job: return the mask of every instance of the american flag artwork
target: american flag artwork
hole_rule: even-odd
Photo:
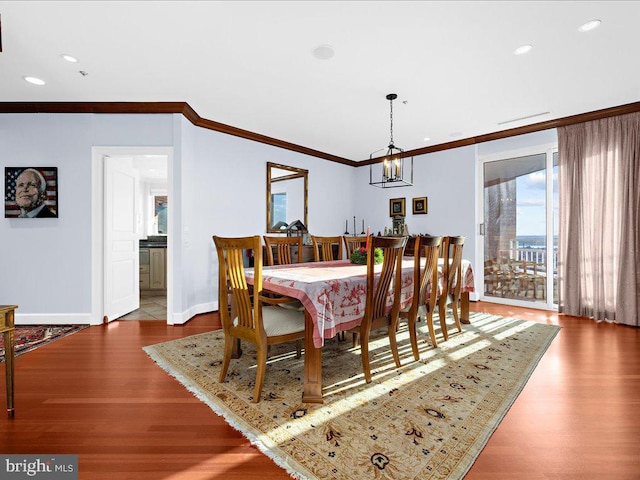
[[[18,218],[20,214],[20,209],[16,203],[15,199],[16,189],[16,179],[23,171],[29,168],[36,170],[41,173],[45,180],[46,184],[46,195],[45,204],[58,218],[58,176],[57,167],[5,167],[5,218]]]

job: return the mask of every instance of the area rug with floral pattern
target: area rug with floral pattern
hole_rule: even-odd
[[[37,348],[53,341],[75,333],[89,326],[87,325],[20,325],[15,327],[14,334],[15,355],[17,356]],[[5,352],[3,335],[0,335],[0,362],[4,362],[4,358]]]
[[[420,324],[420,361],[413,361],[406,325],[400,328],[398,339],[402,366],[396,369],[386,335],[373,336],[370,345],[373,383],[364,382],[359,348],[353,348],[351,341],[328,340],[323,348],[323,404],[301,403],[303,358],[295,359],[295,344],[271,347],[261,402],[251,403],[255,378],[256,352],[252,345],[243,344],[243,356],[232,360],[226,380],[220,384],[218,378],[223,354],[224,336],[220,330],[146,347],[145,351],[161,367],[236,428],[263,452],[297,479],[459,479],[464,476],[523,388],[544,353],[559,330],[557,326],[475,312],[460,334],[454,325],[449,326],[449,340],[445,342],[438,330],[438,348],[430,346],[424,323]]]

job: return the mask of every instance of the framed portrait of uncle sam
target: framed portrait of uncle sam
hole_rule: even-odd
[[[58,176],[57,167],[5,167],[5,218],[58,218]]]

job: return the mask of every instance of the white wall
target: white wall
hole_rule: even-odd
[[[465,235],[464,257],[473,263],[475,274],[476,294],[472,294],[471,299],[477,299],[482,286],[483,258],[478,237],[479,221],[478,209],[482,207],[478,187],[477,176],[482,174],[481,157],[506,152],[514,152],[536,146],[557,143],[557,131],[553,129],[533,133],[425,155],[414,158],[414,186],[408,187],[381,189],[369,185],[369,167],[358,167],[352,187],[357,199],[353,204],[352,212],[349,216],[349,232],[353,230],[353,215],[357,216],[357,229],[360,234],[362,217],[374,233],[384,230],[385,226],[391,228],[392,220],[389,214],[389,200],[393,198],[405,198],[406,221],[410,234],[451,235]],[[428,197],[428,213],[424,215],[412,215],[412,198]]]
[[[482,143],[478,145],[478,157],[481,158],[485,156],[493,155],[521,150],[535,146],[553,144],[557,144],[557,129],[551,129],[538,132],[506,138],[489,142]]]
[[[467,147],[415,157],[414,186],[394,189],[380,189],[369,185],[369,167],[354,168],[293,152],[195,127],[180,115],[18,114],[2,114],[0,118],[0,166],[57,166],[59,178],[59,219],[0,219],[0,304],[19,304],[18,323],[89,323],[91,311],[91,243],[103,240],[91,238],[91,149],[95,146],[172,146],[174,150],[171,201],[173,256],[173,310],[170,314],[170,323],[182,323],[198,313],[217,309],[217,263],[211,235],[232,236],[262,234],[266,232],[266,162],[274,162],[309,170],[309,230],[316,235],[342,235],[348,218],[351,233],[355,214],[358,234],[364,220],[374,234],[390,225],[389,198],[406,198],[406,220],[411,234],[466,235],[465,256],[476,263],[476,174],[478,167],[476,147]],[[486,154],[556,141],[554,130],[478,145],[478,152]],[[428,196],[428,215],[412,215],[412,198]]]
[[[175,211],[173,228],[174,254],[174,310],[171,320],[180,323],[197,313],[215,308],[217,267],[211,236],[263,234],[266,229],[266,162],[271,161],[309,170],[309,225],[311,232],[323,235],[334,235],[343,233],[343,219],[352,212],[355,169],[304,155],[194,127],[180,115],[84,115],[26,114],[0,116],[0,139],[2,166],[57,166],[59,177],[59,219],[10,219],[0,222],[1,251],[0,270],[11,273],[0,276],[0,303],[19,304],[18,317],[23,323],[88,322],[91,311],[91,241],[102,241],[91,237],[91,148],[95,146],[174,146],[173,205]]]
[[[89,323],[91,314],[91,215],[92,145],[172,145],[171,115],[13,114],[2,114],[0,118],[0,167],[43,166],[57,166],[59,185],[59,219],[5,219],[2,213],[0,221],[0,304],[17,304],[20,308],[16,311],[17,323]]]
[[[266,231],[266,164],[272,162],[309,170],[309,230],[320,235],[341,235],[340,224],[341,212],[349,211],[351,179],[354,168],[318,159],[301,154],[195,127],[184,119],[181,123],[181,139],[182,165],[180,187],[182,194],[181,222],[182,270],[176,281],[183,288],[178,301],[182,309],[175,308],[174,323],[182,323],[196,313],[217,309],[217,260],[212,235],[227,236],[263,235]]]
[[[352,188],[356,196],[349,222],[349,231],[352,232],[352,216],[356,214],[358,234],[362,228],[361,219],[365,218],[365,226],[370,226],[373,233],[383,232],[385,226],[392,228],[392,218],[389,213],[389,200],[395,198],[405,198],[405,222],[408,226],[410,234],[451,235],[461,235],[466,237],[464,251],[464,257],[476,263],[476,216],[475,212],[476,186],[476,146],[470,146],[421,156],[414,158],[414,185],[409,187],[389,188],[383,189],[369,185],[369,167],[358,167]],[[412,214],[412,198],[428,197],[428,214]]]

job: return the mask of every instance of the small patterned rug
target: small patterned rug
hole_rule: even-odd
[[[244,352],[240,359],[232,359],[226,381],[218,383],[224,341],[221,330],[205,333],[143,348],[148,355],[294,477],[302,479],[459,479],[464,476],[522,389],[560,327],[475,312],[461,334],[451,325],[449,340],[433,348],[428,344],[425,324],[421,324],[420,361],[413,361],[406,325],[402,327],[398,336],[402,367],[396,370],[386,336],[373,337],[370,347],[374,382],[367,385],[363,378],[359,348],[351,348],[351,341],[328,340],[323,349],[323,405],[301,403],[303,359],[295,359],[295,345],[281,345],[271,349],[261,401],[257,404],[251,403],[255,374],[255,348],[243,343]]]
[[[41,346],[74,333],[88,327],[88,325],[20,325],[15,327],[14,334],[15,356],[19,355],[35,349]],[[3,335],[0,335],[0,362],[4,362],[5,351]]]

